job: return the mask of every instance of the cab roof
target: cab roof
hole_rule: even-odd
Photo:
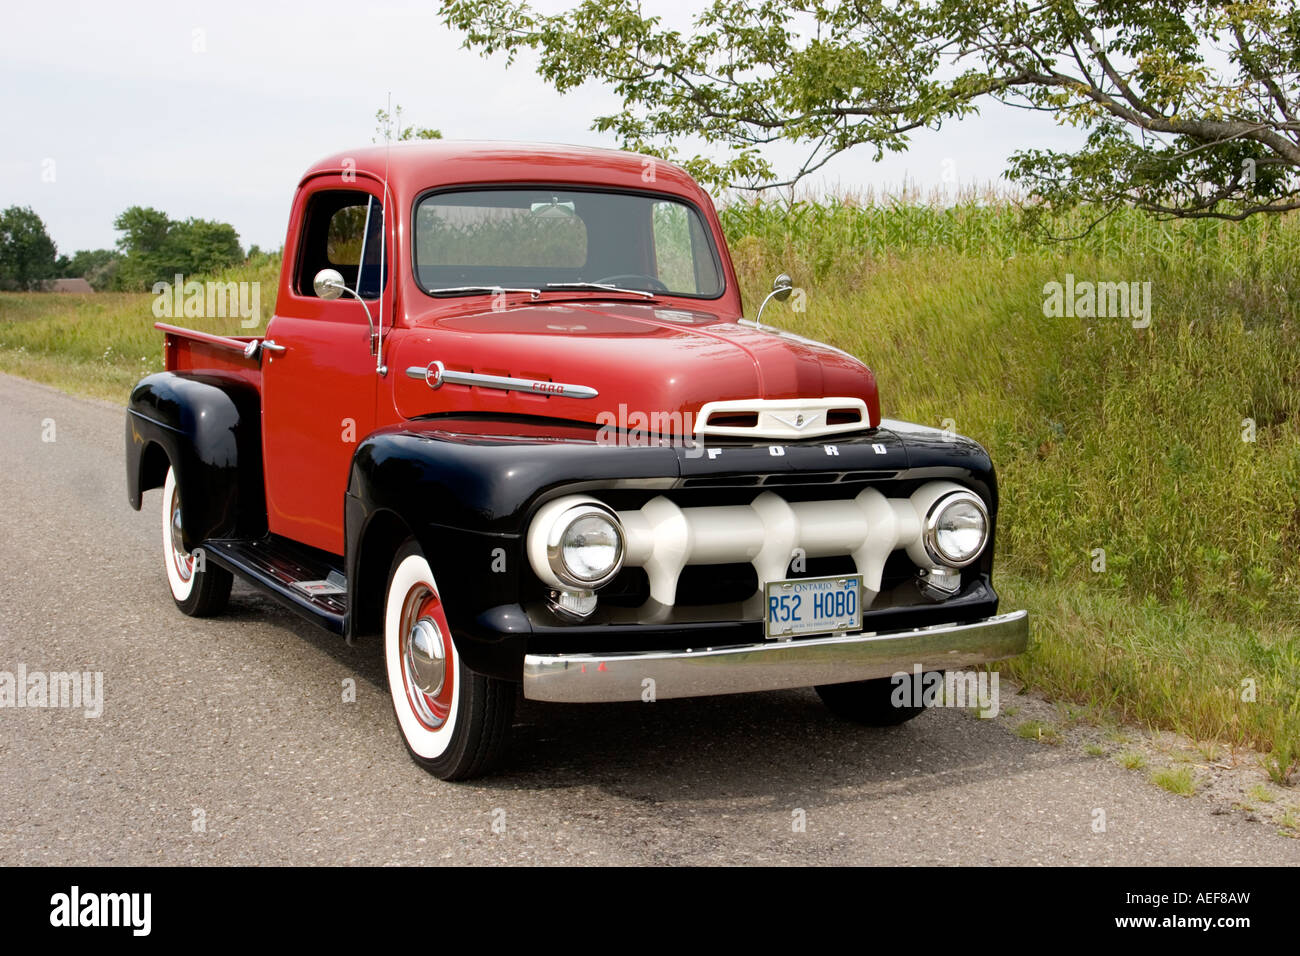
[[[410,197],[426,189],[449,185],[495,183],[554,183],[599,185],[674,193],[699,199],[707,195],[683,169],[662,159],[618,150],[558,144],[484,141],[426,140],[363,147],[330,155],[313,164],[304,175],[303,183],[315,176],[350,171],[382,180],[386,174],[394,196]]]

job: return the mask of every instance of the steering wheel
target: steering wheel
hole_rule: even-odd
[[[666,293],[670,291],[668,286],[657,278],[646,274],[621,274],[603,277],[594,281],[598,283],[636,289],[642,286],[648,286],[647,291]]]

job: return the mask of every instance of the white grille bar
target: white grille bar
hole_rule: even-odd
[[[850,555],[858,573],[863,574],[866,604],[879,592],[884,564],[893,551],[904,547],[918,567],[931,567],[921,539],[924,520],[934,502],[948,493],[967,489],[949,481],[932,481],[905,498],[887,498],[875,488],[867,488],[851,499],[790,503],[773,491],[763,491],[751,504],[682,508],[662,495],[650,500],[641,509],[617,512],[625,531],[625,565],[645,568],[653,600],[669,606],[675,602],[679,574],[687,565],[749,562],[755,567],[761,593],[767,582],[784,579],[788,565],[800,550],[809,558]]]

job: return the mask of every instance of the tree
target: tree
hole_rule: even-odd
[[[381,108],[376,113],[376,130],[372,142],[378,142],[443,139],[441,130],[431,128],[401,127],[402,107],[398,104],[391,113]]]
[[[122,234],[115,244],[123,257],[114,279],[114,288],[136,290],[146,288],[159,279],[169,278],[175,271],[168,259],[166,241],[172,223],[166,213],[149,207],[132,206],[122,213],[114,220],[114,228]]]
[[[55,277],[57,273],[57,249],[39,216],[29,207],[11,206],[0,213],[0,288],[24,290],[39,289],[43,280]]]
[[[208,274],[244,261],[244,255],[239,242],[238,234],[232,225],[214,221],[191,218],[181,222],[172,223],[165,245],[169,257],[184,266],[176,271],[191,274]]]
[[[123,234],[116,243],[122,256],[112,280],[115,288],[143,289],[160,280],[170,281],[176,273],[189,276],[214,272],[243,261],[244,257],[236,230],[230,224],[192,218],[182,221],[173,221],[162,211],[147,207],[134,206],[127,209],[114,220],[114,227]]]
[[[1083,147],[1071,152],[1027,148],[1012,155],[1007,175],[1053,206],[1130,203],[1163,216],[1237,218],[1300,208],[1300,10],[1285,0],[1171,3],[1153,0],[715,0],[699,11],[689,32],[665,29],[659,17],[643,15],[636,0],[585,0],[566,13],[544,16],[518,0],[449,0],[442,5],[445,21],[466,32],[465,46],[513,60],[522,49],[539,51],[541,76],[561,92],[593,80],[611,86],[625,101],[622,111],[595,119],[594,129],[616,133],[625,147],[671,157],[677,141],[694,135],[731,149],[726,160],[688,159],[687,169],[711,184],[759,188],[792,184],[844,151],[866,143],[880,156],[907,148],[909,132],[973,114],[989,98],[1050,116],[1087,132]],[[789,174],[777,173],[761,150],[777,140],[806,145],[806,160]]]

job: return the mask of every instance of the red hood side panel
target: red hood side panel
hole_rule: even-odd
[[[577,302],[529,305],[440,319],[396,332],[389,363],[393,368],[396,409],[406,418],[454,410],[533,415],[593,422],[601,412],[618,412],[621,403],[629,412],[697,414],[705,402],[733,399],[855,397],[865,400],[873,427],[881,418],[874,377],[869,369],[851,356],[817,343],[719,319],[711,314],[637,303]],[[405,375],[407,367],[424,366],[438,360],[448,369],[588,386],[600,392],[595,399],[576,399],[448,384],[437,390]]]

